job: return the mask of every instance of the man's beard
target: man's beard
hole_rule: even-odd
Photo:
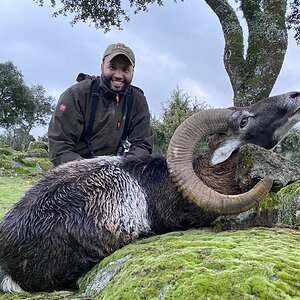
[[[102,72],[101,77],[102,81],[107,88],[114,92],[118,93],[122,93],[126,91],[131,82],[131,81],[129,82],[125,80],[124,83],[123,87],[120,89],[114,89],[112,86],[112,77],[105,76]]]

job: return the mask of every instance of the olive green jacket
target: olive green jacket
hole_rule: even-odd
[[[128,140],[130,144],[130,148],[126,155],[130,155],[139,156],[152,153],[153,141],[152,131],[150,125],[150,113],[146,99],[142,91],[135,87],[130,85],[125,93],[118,95],[105,87],[103,83],[100,84],[100,97],[98,105],[91,138],[91,145],[96,156],[105,155],[111,155],[115,154],[122,136],[127,110],[124,99],[127,94],[127,100],[133,100],[132,110],[129,114],[129,121]],[[94,76],[86,76],[85,79],[73,85],[62,94],[59,100],[50,122],[48,131],[49,147],[49,155],[52,163],[56,166],[66,162],[90,157],[90,153],[85,140],[85,132],[89,120],[91,108],[91,103],[90,94],[92,81],[97,78]]]

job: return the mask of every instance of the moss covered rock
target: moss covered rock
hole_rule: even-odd
[[[300,226],[300,180],[283,188],[276,194],[278,198],[279,206],[278,223],[292,225]]]
[[[21,152],[17,151],[7,148],[0,148],[0,176],[10,176],[27,175],[34,176],[42,174],[50,170],[52,164],[48,157],[48,153],[45,148],[45,143],[36,141],[37,145],[32,145],[31,149],[26,152]]]
[[[41,157],[45,158],[49,156],[47,150],[43,149],[35,149],[31,150],[28,150],[26,153],[27,156],[32,157]]]
[[[30,151],[38,149],[43,149],[47,151],[48,149],[48,143],[43,141],[34,141],[30,142],[30,143],[28,147],[28,151]]]
[[[273,223],[278,224],[290,225],[295,226],[300,226],[300,180],[299,180],[281,189],[276,193],[271,193],[260,203],[259,208],[259,213],[266,211],[276,211],[276,218]]]
[[[204,299],[295,299],[300,298],[300,232],[293,230],[257,228],[243,231],[231,231],[215,233],[210,230],[193,230],[185,232],[177,232],[142,240],[123,248],[104,260],[79,281],[82,296],[98,299]]]
[[[300,165],[285,158],[269,150],[253,145],[249,144],[241,147],[238,152],[237,161],[236,179],[242,190],[248,190],[256,183],[263,178],[268,178],[273,180],[273,186],[272,191],[277,191],[289,184],[300,179]]]

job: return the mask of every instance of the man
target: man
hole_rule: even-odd
[[[104,53],[101,68],[101,75],[97,83],[97,77],[80,73],[77,78],[78,83],[74,84],[61,95],[55,111],[51,119],[48,132],[49,144],[49,155],[54,166],[71,161],[103,155],[119,155],[123,153],[123,142],[127,138],[130,145],[129,151],[125,155],[140,156],[152,153],[153,141],[152,131],[150,127],[150,114],[146,98],[140,89],[131,85],[133,77],[135,64],[135,56],[132,50],[123,43],[109,45]],[[92,85],[95,81],[96,89],[99,94],[92,92]]]

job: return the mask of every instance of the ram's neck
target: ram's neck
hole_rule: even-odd
[[[210,163],[210,155],[206,154],[206,155],[196,157],[194,163],[194,168],[195,172],[202,181],[208,186],[218,192],[224,194],[237,194],[241,193],[239,186],[235,179],[236,165],[236,155],[234,154],[226,161],[217,165],[213,166]]]

